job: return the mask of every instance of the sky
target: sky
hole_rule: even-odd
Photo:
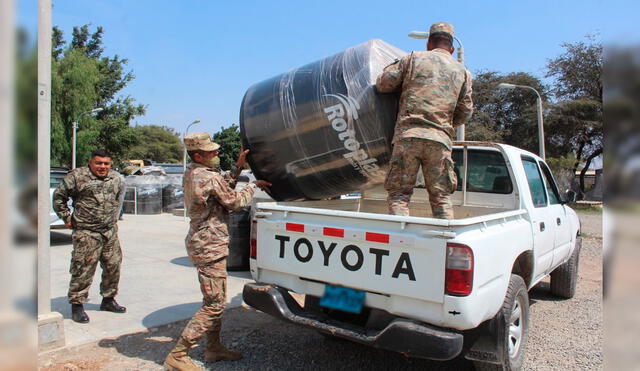
[[[636,18],[640,11],[640,2],[632,1],[561,0],[549,1],[444,1],[439,4],[432,1],[353,1],[341,0],[307,1],[247,0],[243,1],[199,0],[172,1],[162,0],[53,0],[52,23],[63,30],[66,41],[70,40],[73,27],[87,24],[104,27],[104,55],[125,57],[135,78],[122,93],[147,106],[147,113],[132,120],[135,125],[165,125],[182,134],[189,123],[199,119],[198,131],[215,132],[238,122],[241,102],[244,94],[251,85],[333,54],[371,39],[379,38],[408,52],[425,49],[425,41],[407,38],[411,30],[427,30],[432,23],[442,21],[452,23],[465,48],[465,64],[472,72],[488,70],[506,73],[524,71],[543,79],[546,63],[563,52],[562,43],[584,41],[586,35],[595,34],[601,39],[625,43],[640,41]],[[17,24],[27,29],[34,39],[37,34],[37,0],[19,0],[17,4]]]

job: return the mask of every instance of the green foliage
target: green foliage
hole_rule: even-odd
[[[214,134],[212,139],[221,146],[219,152],[220,162],[222,170],[230,170],[235,163],[240,152],[241,143],[239,127],[233,123],[230,127],[226,128],[222,127],[220,131]]]
[[[574,153],[580,156],[578,160],[586,153],[592,153],[597,147],[602,146],[604,138],[602,105],[600,102],[588,99],[577,99],[558,103],[551,108],[545,122],[545,127],[547,134],[547,152],[549,156],[564,156],[570,153]]]
[[[94,60],[87,58],[81,51],[69,49],[62,59],[53,62],[52,69],[52,125],[51,163],[61,165],[71,163],[71,154],[72,122],[77,122],[81,125],[78,131],[77,164],[82,164],[83,160],[88,159],[87,151],[91,151],[92,146],[86,141],[96,135],[89,135],[88,131],[96,128],[92,118],[82,113],[93,110],[97,96],[96,85],[99,80],[97,64]]]
[[[138,144],[131,147],[127,153],[128,159],[149,159],[154,162],[169,163],[178,163],[182,162],[183,156],[183,147],[178,134],[171,128],[163,126],[149,125],[139,126],[131,128],[133,135],[137,138]]]
[[[561,156],[571,152],[575,153],[576,159],[573,168],[575,172],[581,162],[585,160],[585,167],[580,176],[580,188],[584,193],[584,175],[593,158],[601,154],[604,148],[603,106],[602,91],[603,50],[601,44],[595,41],[594,37],[587,37],[590,43],[581,42],[561,44],[565,49],[564,53],[548,62],[546,76],[554,78],[552,91],[557,98],[563,100],[551,109],[547,122],[549,133],[549,153],[553,156]]]
[[[16,148],[16,161],[18,169],[31,168],[36,168],[37,148],[37,53],[35,47],[29,45],[26,32],[20,28],[17,33],[17,48],[18,53],[16,61],[16,114],[16,130],[15,134],[16,140],[15,144]]]
[[[541,94],[544,100],[546,96],[546,88],[538,78],[523,72],[503,74],[493,71],[482,71],[476,73],[473,83],[474,97],[474,113],[469,123],[466,127],[466,137],[470,140],[491,141],[509,144],[537,153],[538,149],[537,120],[536,110],[537,106],[537,97],[534,92],[527,89],[516,89],[509,91],[503,91],[497,88],[499,83],[508,83],[533,87]]]
[[[88,24],[79,28],[74,26],[71,43],[65,43],[62,31],[54,26],[52,38],[52,128],[51,159],[52,165],[71,165],[71,150],[72,122],[78,122],[77,143],[77,165],[83,165],[88,161],[91,151],[98,148],[104,148],[111,152],[116,163],[123,158],[129,147],[137,144],[137,138],[129,123],[134,117],[144,114],[145,106],[135,104],[135,100],[130,97],[118,97],[118,93],[134,78],[134,74],[125,71],[127,60],[118,56],[110,57],[103,56],[102,38],[103,28],[98,26],[95,32],[90,33]],[[104,109],[94,117],[89,113],[97,107]]]
[[[587,99],[597,101],[602,103],[602,86],[603,52],[602,45],[596,41],[594,36],[587,36],[589,43],[582,42],[570,43],[563,43],[564,53],[548,62],[547,67],[546,77],[553,77],[555,80],[552,90],[557,99]]]
[[[551,171],[555,174],[559,173],[565,170],[572,170],[576,159],[574,154],[570,154],[560,157],[546,157],[546,161]]]

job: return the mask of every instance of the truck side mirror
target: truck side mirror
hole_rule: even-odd
[[[564,199],[564,203],[572,203],[576,202],[576,199],[577,195],[575,191],[569,189],[565,192]]]

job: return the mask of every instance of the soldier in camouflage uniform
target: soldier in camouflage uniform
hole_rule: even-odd
[[[70,270],[71,278],[68,295],[69,301],[72,305],[72,320],[81,323],[88,323],[89,319],[82,305],[87,301],[88,293],[98,262],[102,269],[102,279],[99,291],[103,297],[100,309],[123,314],[127,309],[119,305],[114,298],[118,291],[122,255],[117,233],[117,221],[124,196],[124,182],[121,175],[110,169],[111,161],[109,153],[103,150],[97,150],[92,153],[88,166],[77,168],[68,173],[53,193],[53,207],[58,217],[66,223],[67,227],[73,229],[72,236],[73,247]],[[73,213],[69,210],[68,202],[71,197],[73,201]]]
[[[186,249],[190,259],[197,269],[200,286],[203,296],[203,305],[187,324],[176,346],[166,358],[164,366],[170,370],[197,370],[201,369],[188,357],[188,351],[203,335],[207,334],[207,348],[205,352],[205,361],[212,362],[223,360],[237,360],[242,358],[242,354],[228,350],[220,343],[221,318],[225,307],[226,297],[226,260],[228,253],[229,236],[227,227],[228,213],[246,206],[251,202],[256,186],[265,189],[272,184],[262,180],[255,181],[238,192],[234,191],[236,181],[245,163],[248,150],[241,152],[237,162],[229,174],[223,175],[218,171],[219,162],[218,153],[219,145],[211,141],[208,133],[195,133],[184,137],[184,143],[189,155],[193,161],[187,168],[183,180],[185,203],[190,219],[190,228],[185,240]]]
[[[439,21],[431,26],[426,51],[414,52],[386,67],[375,83],[377,90],[382,93],[401,91],[400,105],[393,140],[393,150],[385,185],[388,194],[387,198],[390,214],[409,216],[409,203],[416,180],[418,169],[422,167],[433,216],[437,218],[454,219],[450,196],[456,190],[457,182],[451,157],[452,140],[455,134],[454,128],[467,122],[470,118],[473,110],[472,95],[472,77],[462,64],[453,59],[453,25]]]

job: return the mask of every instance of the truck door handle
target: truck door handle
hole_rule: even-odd
[[[559,226],[563,223],[562,222],[560,218],[557,218],[556,221],[557,221],[557,225]]]
[[[545,224],[544,222],[540,222],[540,229],[541,233],[543,231],[545,231]]]

